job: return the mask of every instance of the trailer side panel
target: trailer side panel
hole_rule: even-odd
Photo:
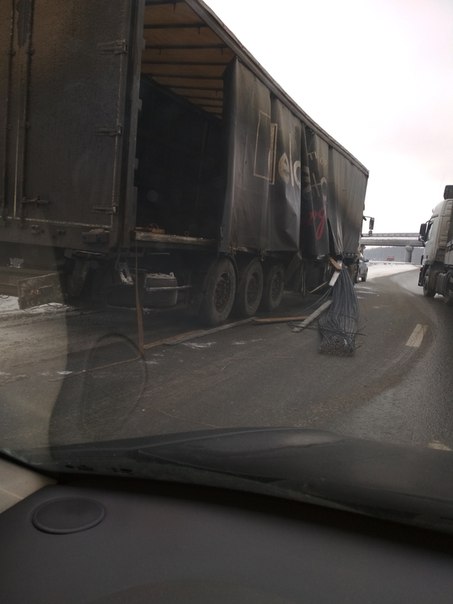
[[[357,253],[363,213],[367,173],[352,162],[350,158],[324,140],[287,107],[246,67],[237,60],[230,67],[226,88],[229,93],[226,114],[229,126],[228,173],[223,225],[222,251],[246,250],[257,253],[301,251],[306,257],[319,257],[331,253],[339,256]]]

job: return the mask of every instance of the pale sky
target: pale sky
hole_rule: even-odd
[[[370,171],[366,200],[365,214],[375,216],[375,232],[418,232],[419,225],[430,217],[431,210],[442,198],[445,184],[453,184],[453,0],[241,0],[204,0],[261,64],[310,117],[359,159]]]

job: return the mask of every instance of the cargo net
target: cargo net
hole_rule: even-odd
[[[332,302],[327,312],[321,316],[318,322],[318,326],[321,338],[320,351],[322,353],[334,355],[345,356],[352,355],[356,347],[356,337],[358,329],[359,311],[357,296],[351,278],[347,269],[342,268],[332,290]]]

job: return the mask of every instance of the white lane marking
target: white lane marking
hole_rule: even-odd
[[[420,347],[424,336],[427,330],[427,325],[417,324],[406,342],[406,346],[416,348]]]
[[[428,447],[433,449],[442,450],[451,451],[451,448],[437,440],[435,440],[433,441],[427,445]]]

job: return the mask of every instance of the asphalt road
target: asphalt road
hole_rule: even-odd
[[[445,304],[443,297],[424,298],[417,284],[417,270],[374,281],[359,287],[358,293],[362,300],[362,316],[368,317],[364,331],[366,354],[369,359],[367,375],[360,375],[360,383],[364,393],[363,401],[341,417],[331,419],[330,427],[335,431],[356,436],[442,449],[453,449],[453,374],[451,367],[453,348],[453,309]],[[376,351],[373,359],[372,348],[376,337]]]
[[[120,438],[226,427],[291,426],[326,429],[348,435],[441,448],[453,448],[453,414],[450,408],[452,386],[449,365],[453,315],[441,298],[425,299],[417,285],[417,269],[372,280],[356,285],[360,308],[359,332],[354,356],[330,356],[319,352],[320,338],[316,323],[296,334],[288,323],[260,324],[247,323],[203,334],[190,317],[180,312],[146,316],[144,340],[148,347],[143,361],[133,345],[137,338],[135,315],[127,311],[79,314],[50,309],[43,315],[29,315],[2,320],[4,357],[0,369],[0,386],[2,441],[14,448],[17,442],[31,446],[96,439]],[[312,312],[301,307],[301,300],[289,297],[279,314],[291,316]]]

